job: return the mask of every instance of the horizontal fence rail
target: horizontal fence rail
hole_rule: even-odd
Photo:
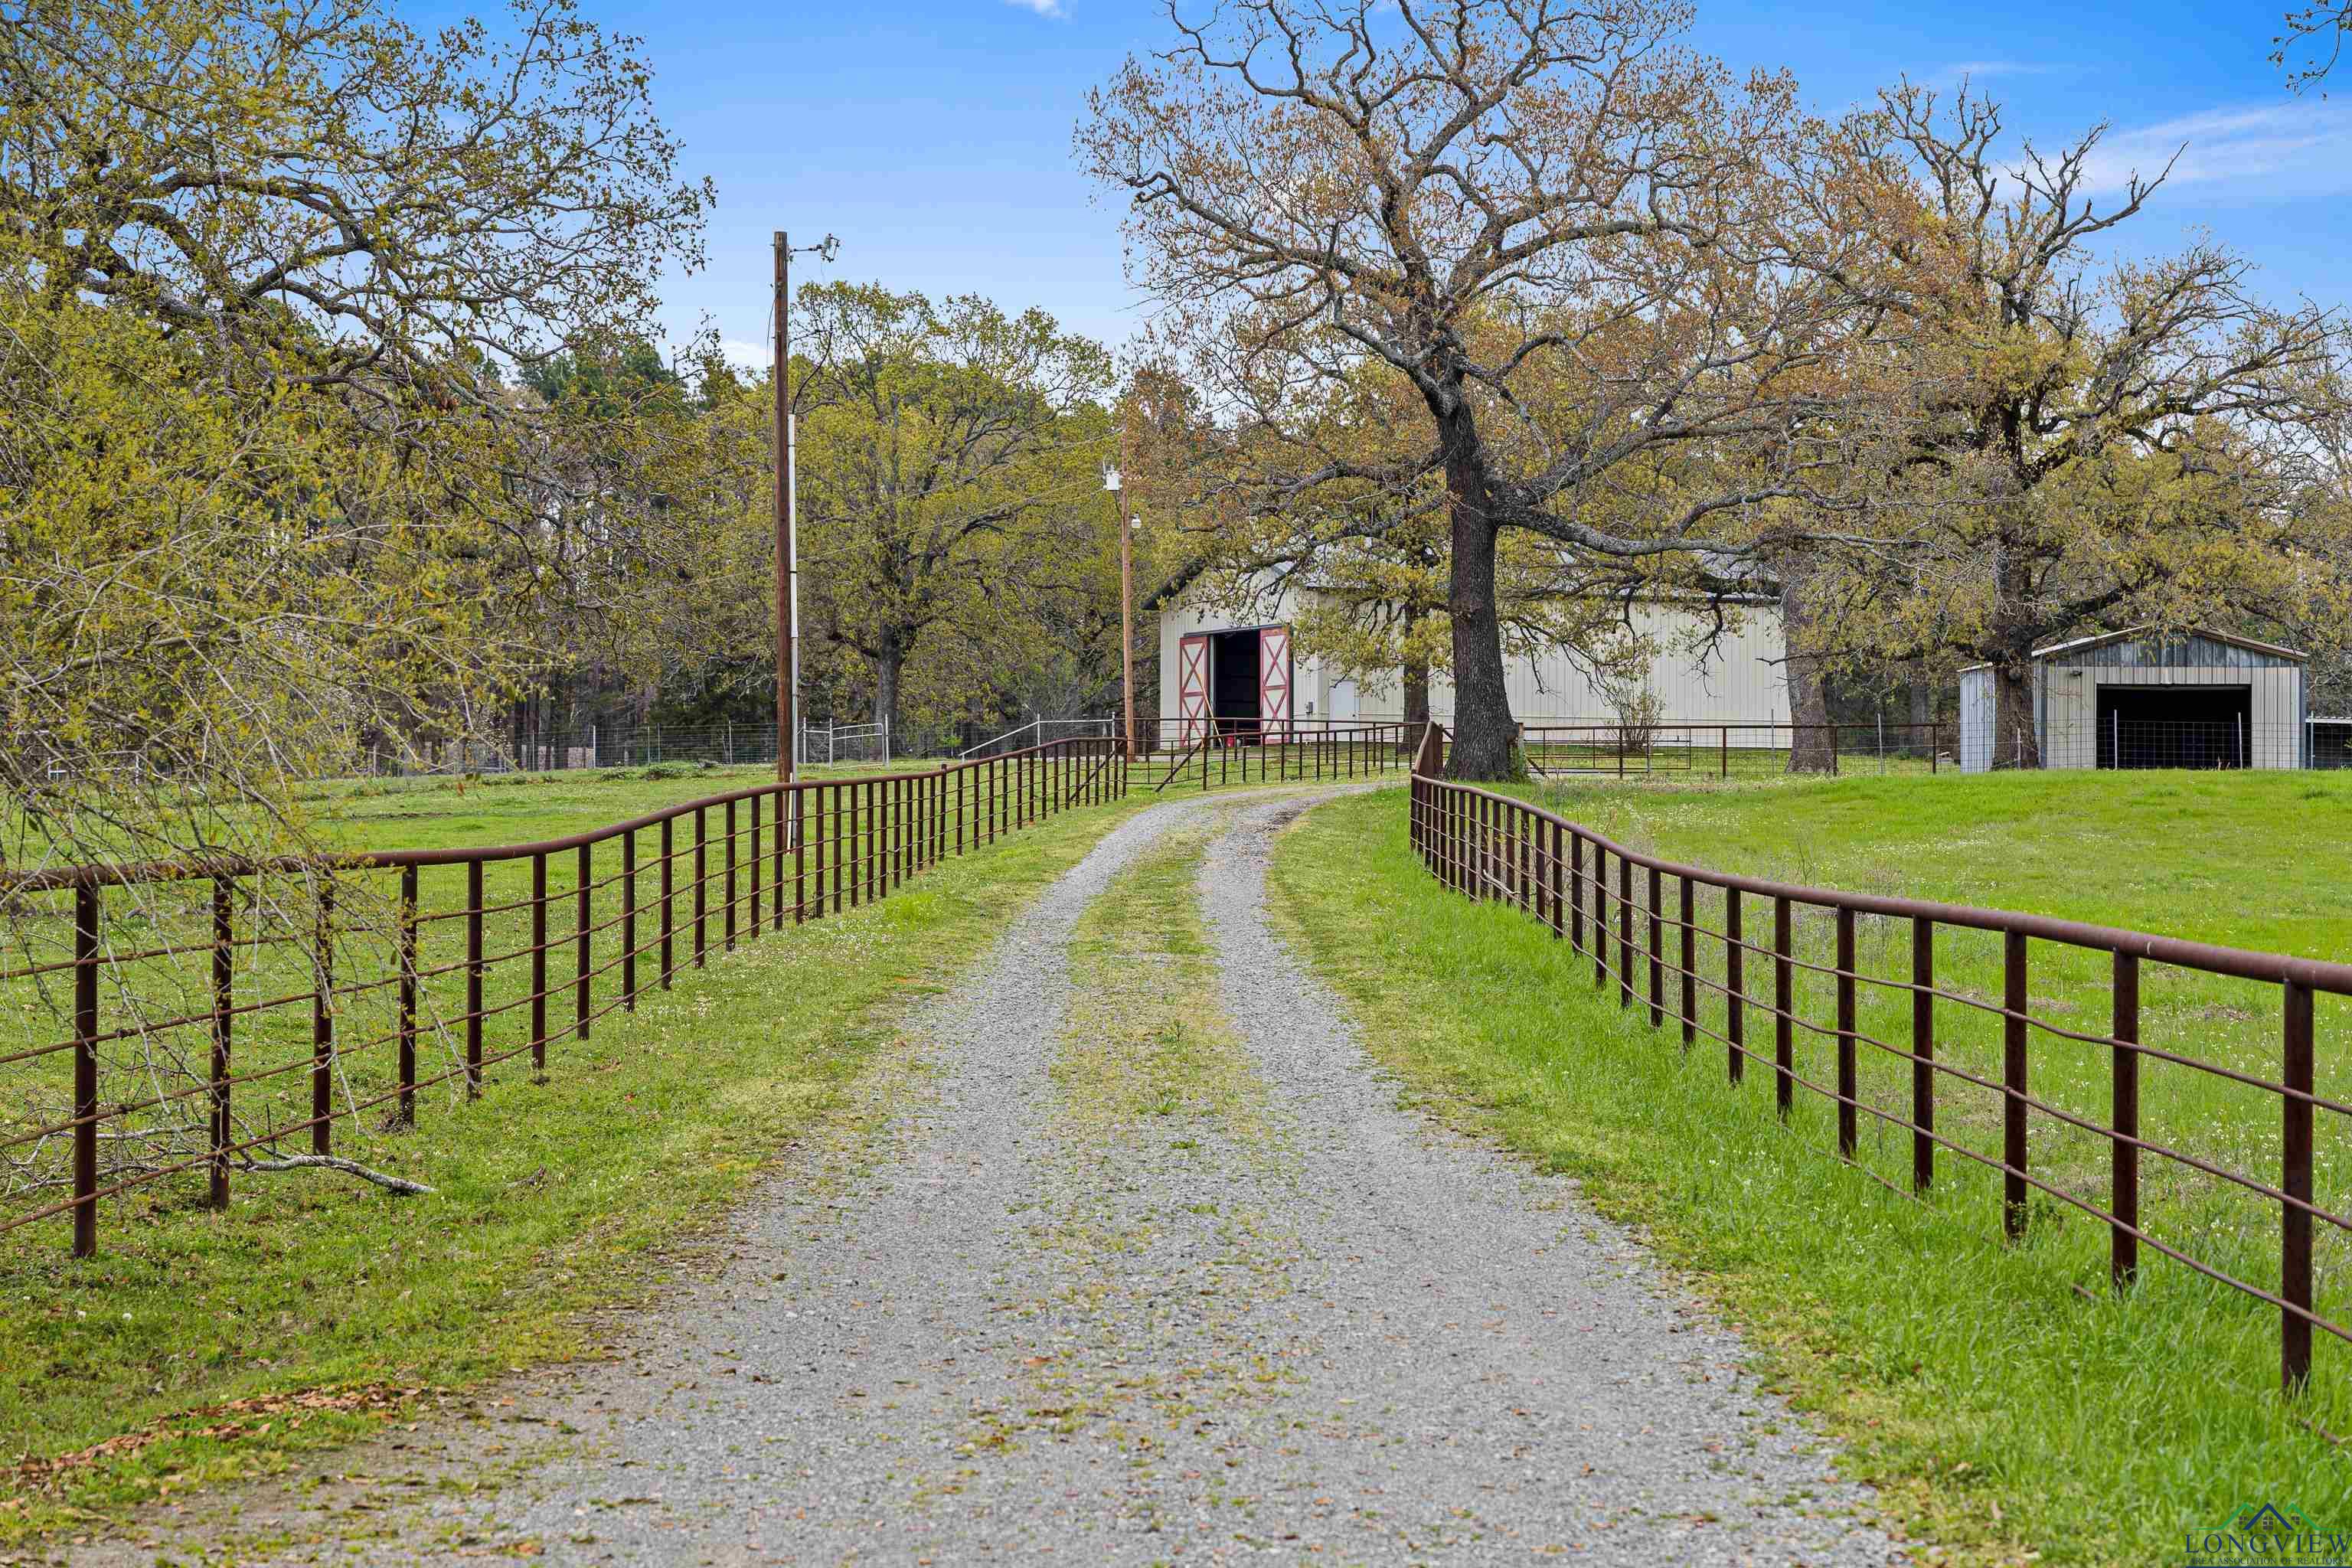
[[[741,942],[880,900],[929,868],[1076,807],[1124,798],[1131,771],[1121,742],[1089,736],[924,771],[739,789],[570,837],[531,844],[208,864],[89,867],[0,875],[0,905],[16,948],[0,961],[0,1236],[50,1219],[68,1223],[76,1257],[96,1251],[101,1205],[184,1177],[202,1184],[205,1203],[226,1205],[233,1173],[336,1162],[339,1146],[414,1128],[430,1103],[453,1109],[479,1095],[490,1069],[525,1058],[534,1079],[547,1073],[550,1050]]]
[[[1924,1199],[1940,1187],[1997,1186],[2000,1235],[2011,1244],[2076,1212],[2106,1232],[2106,1273],[2118,1289],[2137,1279],[2143,1247],[2278,1311],[2283,1384],[2292,1393],[2310,1377],[2315,1334],[2352,1341],[2352,1332],[2315,1305],[2320,1289],[2341,1293],[2348,1218],[2316,1195],[2341,1190],[2352,1118],[2352,1069],[2316,1051],[2316,997],[2352,995],[2352,965],[2203,943],[2035,915],[1787,884],[1675,863],[1633,850],[1518,797],[1442,778],[1444,736],[1433,729],[1417,755],[1411,787],[1410,843],[1444,888],[1525,910],[1591,966],[1592,983],[1692,1047],[1704,1037],[1723,1049],[1727,1093],[1753,1076],[1769,1080],[1779,1117],[1794,1125],[1815,1105],[1838,1158],[1894,1191]]]
[[[1521,750],[1531,770],[1542,775],[1687,776],[1727,778],[1805,771],[1837,773],[1940,772],[1953,731],[1941,724],[1882,722],[1804,724],[1764,722],[1675,722],[1591,719],[1528,721],[1520,726]]]
[[[1402,723],[1338,721],[1201,730],[1187,746],[1156,767],[1150,785],[1155,793],[1196,787],[1202,790],[1231,784],[1374,777],[1402,772],[1410,764],[1412,731]]]

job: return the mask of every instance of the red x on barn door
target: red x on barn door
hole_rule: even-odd
[[[1209,637],[1203,633],[1181,637],[1179,668],[1180,679],[1179,709],[1181,744],[1187,748],[1198,742],[1209,731]]]
[[[1260,631],[1259,706],[1261,737],[1267,743],[1290,739],[1292,713],[1292,662],[1288,626],[1269,626]]]

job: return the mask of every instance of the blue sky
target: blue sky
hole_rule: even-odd
[[[1107,78],[1125,54],[1162,45],[1165,13],[1142,0],[843,0],[752,6],[735,0],[584,0],[583,10],[646,40],[661,112],[685,140],[688,167],[719,184],[708,269],[669,281],[667,317],[679,339],[707,315],[746,358],[764,363],[771,232],[781,226],[804,243],[834,231],[843,247],[832,269],[798,260],[795,279],[835,275],[941,293],[978,290],[1012,309],[1039,304],[1076,329],[1116,343],[1137,328],[1140,308],[1122,276],[1117,209],[1072,168],[1069,140],[1088,88]],[[1789,68],[1818,110],[1843,109],[1901,75],[1948,86],[1965,70],[2006,102],[2012,128],[2050,145],[2110,121],[2108,178],[2189,145],[2174,182],[2131,226],[2135,250],[2168,250],[2201,228],[2258,262],[2266,294],[2351,305],[2352,65],[2333,100],[2288,95],[2267,58],[2284,0],[2263,5],[1916,3],[1900,5],[1771,5],[1701,0],[1695,42],[1737,67]]]

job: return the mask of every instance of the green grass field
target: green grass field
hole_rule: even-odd
[[[202,1175],[176,1175],[102,1205],[97,1258],[70,1260],[61,1216],[0,1237],[0,1458],[42,1459],[162,1422],[164,1440],[68,1473],[61,1487],[24,1489],[0,1473],[0,1542],[177,1486],[287,1464],[293,1454],[371,1428],[419,1391],[457,1387],[513,1367],[591,1352],[595,1332],[582,1315],[655,1283],[669,1248],[739,1194],[838,1098],[908,996],[940,989],[1040,887],[1072,864],[1132,805],[1078,809],[925,873],[882,902],[755,941],[726,952],[713,890],[706,970],[646,993],[637,1010],[601,1018],[586,1041],[568,1037],[570,960],[557,968],[546,1081],[534,1081],[527,1055],[490,1068],[478,1102],[453,1081],[423,1092],[414,1131],[384,1125],[381,1108],[336,1124],[337,1151],[436,1190],[403,1199],[335,1173],[238,1173],[226,1212],[201,1207]],[[358,791],[336,829],[343,842],[386,847],[512,843],[564,835],[761,780],[757,769],[669,776],[558,775],[523,784]],[[307,1003],[285,1027],[239,1033],[239,1070],[292,1053],[308,1030]],[[239,1086],[239,1112],[261,1122],[307,1105],[306,1073],[291,1085]],[[337,1094],[363,1100],[384,1081],[382,1050],[338,1073]],[[260,960],[238,971],[239,1000],[287,980]],[[323,1388],[352,1407],[286,1406],[274,1396]],[[429,1070],[446,1069],[451,1041],[429,1031],[420,1052]],[[427,982],[426,1018],[448,1008],[447,976]],[[352,1003],[337,1026],[362,1028],[381,998]],[[268,1402],[236,1416],[184,1415],[232,1400]],[[53,1058],[16,1068],[10,1100]],[[492,1005],[521,983],[493,971]],[[610,970],[598,977],[597,1005],[615,995]],[[447,950],[433,937],[420,957],[429,969]],[[512,913],[489,945],[513,942]],[[568,908],[552,927],[569,938]]]
[[[1522,912],[1444,892],[1410,854],[1402,798],[1385,793],[1318,809],[1286,841],[1275,872],[1279,908],[1297,942],[1357,1007],[1378,1050],[1412,1082],[1554,1165],[1579,1173],[1605,1208],[1647,1226],[1665,1254],[1750,1326],[1778,1376],[1851,1445],[1851,1464],[1937,1538],[1993,1561],[2032,1550],[2049,1562],[2179,1562],[2185,1527],[2222,1523],[2246,1500],[2292,1501],[2322,1524],[2352,1523],[2352,1467],[2326,1434],[2352,1434],[2352,1348],[2322,1336],[2312,1388],[2294,1405],[2279,1397],[2276,1311],[2150,1253],[2137,1288],[2119,1300],[2107,1289],[2105,1228],[2080,1212],[2038,1199],[2025,1244],[2000,1246],[1999,1177],[1945,1153],[1931,1200],[1915,1204],[1835,1162],[1832,1108],[1801,1091],[1788,1126],[1775,1118],[1769,1062],[1730,1087],[1723,1046],[1682,1047],[1671,1017],[1662,1030],[1594,984],[1591,964]],[[2352,778],[2306,774],[2045,774],[1679,787],[1548,786],[1524,792],[1622,844],[1689,863],[1820,885],[2024,910],[2316,957],[2352,954],[2352,915],[2332,851],[2352,826]],[[2149,967],[2142,1008],[2147,1042],[2276,1076],[2277,989]],[[2144,1135],[2275,1182],[2277,1098],[2153,1063],[2146,1069]],[[2150,1231],[2258,1284],[2276,1284],[2277,1210],[2245,1193],[2148,1157],[2145,1201]],[[2032,1010],[2095,1036],[2106,1029],[2106,963],[2034,944]],[[2107,1050],[2034,1032],[2034,1092],[2102,1121],[2107,1112]],[[2036,1173],[2103,1200],[2107,1145],[2037,1116],[2032,1144]],[[1938,1011],[1938,1056],[1997,1078],[1999,1019],[1948,1002]],[[1949,931],[1938,942],[1940,984],[1998,1002],[1998,941]],[[1990,1153],[1999,1151],[1998,1096],[1945,1081],[1938,1127]],[[2320,1093],[2342,1098],[2352,1083],[2346,1004],[2319,1000]],[[2352,1208],[2345,1131],[2323,1113],[2316,1184],[2322,1207]],[[1857,956],[1871,974],[1908,977],[1908,928],[1864,921]],[[1859,1163],[1900,1186],[1908,1182],[1909,1138],[1864,1119]],[[2321,1226],[2319,1310],[2352,1317],[2344,1237]],[[1908,1065],[1864,1047],[1862,1100],[1907,1109]],[[1864,989],[1862,1034],[1907,1042],[1908,997]],[[1832,1043],[1801,1031],[1798,1072],[1833,1083]],[[1799,985],[1798,1010],[1828,1024],[1831,990],[1819,975]],[[1830,957],[1828,921],[1800,922],[1801,956]],[[1701,974],[1721,979],[1720,946],[1700,939]],[[1769,1051],[1769,1021],[1751,1010],[1748,1038]],[[1720,930],[1720,901],[1703,895],[1698,923]],[[1706,995],[1700,1021],[1720,1032],[1725,1005]],[[1748,985],[1769,995],[1769,968],[1750,957]],[[1769,932],[1769,913],[1749,900],[1748,933]]]

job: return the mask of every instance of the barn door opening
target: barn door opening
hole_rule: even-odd
[[[2249,686],[2147,686],[2100,685],[2096,695],[2097,764],[2098,768],[2246,768],[2254,741],[2251,727],[2252,692]]]
[[[1179,697],[1180,744],[1188,749],[1198,742],[1208,731],[1210,717],[1210,636],[1195,633],[1180,637],[1179,677]]]
[[[1291,733],[1293,674],[1289,627],[1286,625],[1262,628],[1259,635],[1258,682],[1261,736],[1269,742],[1289,739]]]
[[[1257,738],[1261,715],[1258,673],[1261,655],[1260,630],[1255,628],[1213,633],[1210,679],[1211,706],[1216,734],[1223,743],[1248,743]]]

